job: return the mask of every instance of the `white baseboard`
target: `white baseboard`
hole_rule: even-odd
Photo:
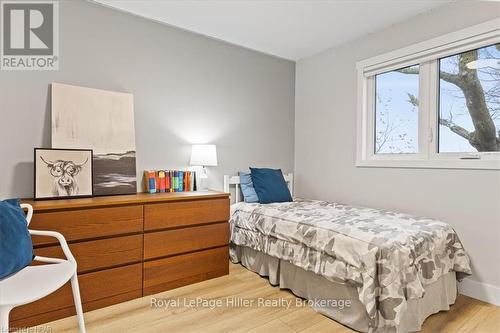
[[[500,287],[495,286],[484,283],[479,282],[467,278],[458,283],[458,289],[459,293],[479,300],[499,306],[500,306]]]

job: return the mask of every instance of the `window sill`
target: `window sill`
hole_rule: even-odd
[[[367,167],[390,168],[419,168],[442,169],[462,169],[485,170],[500,170],[500,160],[496,159],[472,160],[445,159],[433,160],[413,160],[383,159],[359,160],[356,161],[356,167]]]

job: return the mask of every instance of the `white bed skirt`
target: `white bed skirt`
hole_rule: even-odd
[[[290,289],[295,295],[308,300],[330,300],[343,301],[350,300],[350,307],[328,306],[311,306],[318,312],[340,323],[360,332],[372,332],[368,326],[368,316],[364,306],[359,300],[356,288],[339,282],[332,282],[321,276],[293,265],[287,262],[249,248],[230,244],[230,258],[233,263],[240,263],[248,269],[262,276],[268,277],[270,284],[278,286],[282,289]],[[457,294],[457,289],[455,272],[450,272],[434,283],[427,286],[424,297],[420,299],[409,300],[407,309],[399,326],[395,328],[376,329],[375,333],[415,332],[420,330],[425,319],[432,314],[445,310],[449,310],[449,305],[454,304]]]

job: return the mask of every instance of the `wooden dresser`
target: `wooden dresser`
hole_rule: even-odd
[[[229,208],[229,194],[216,192],[182,192],[178,193],[145,194],[50,201],[27,202],[34,206],[34,215],[29,229],[58,231],[64,235],[77,261],[81,295],[84,312],[228,274]],[[56,292],[36,302],[15,308],[10,314],[11,328],[32,326],[76,314],[69,283]],[[62,257],[62,252],[55,239],[37,236],[33,238],[35,255],[54,257]]]

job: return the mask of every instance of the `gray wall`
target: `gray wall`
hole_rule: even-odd
[[[315,56],[298,61],[296,69],[296,113],[295,166],[297,195],[346,203],[390,209],[441,219],[451,224],[456,229],[472,258],[474,275],[473,280],[500,287],[500,172],[491,170],[404,169],[380,168],[355,168],[356,148],[356,73],[355,62],[370,57],[498,17],[500,4],[491,2],[461,2],[445,6],[379,32],[326,51]]]
[[[291,172],[293,168],[294,116],[294,86],[295,66],[293,62],[270,56],[187,32],[85,1],[60,1],[60,71],[3,71],[0,74],[0,198],[19,196],[24,197],[33,196],[33,147],[50,147],[50,109],[49,86],[52,81],[103,89],[134,93],[138,176],[142,178],[142,170],[150,168],[187,168],[192,143],[217,143],[220,167],[209,167],[210,188],[222,189],[223,174],[236,172],[249,166],[275,166]]]

